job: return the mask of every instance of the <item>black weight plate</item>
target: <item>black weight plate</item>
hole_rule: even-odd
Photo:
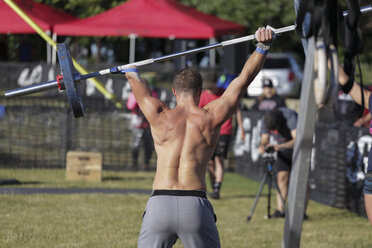
[[[66,91],[67,96],[72,110],[74,114],[75,118],[81,117],[84,115],[83,110],[83,104],[79,86],[77,84],[74,77],[75,71],[69,50],[66,43],[62,43],[57,45],[57,51],[58,55],[59,63],[63,77],[63,81],[65,85]]]

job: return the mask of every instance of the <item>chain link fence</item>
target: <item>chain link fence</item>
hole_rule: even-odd
[[[87,82],[81,84],[85,114],[83,118],[75,118],[69,108],[67,98],[64,92],[59,93],[57,89],[38,93],[31,96],[25,96],[11,99],[7,99],[1,93],[0,100],[0,106],[2,110],[0,114],[0,167],[11,168],[64,168],[66,163],[66,152],[71,151],[100,152],[103,156],[103,168],[123,170],[131,168],[131,151],[132,135],[129,125],[130,112],[126,108],[118,109],[96,89],[88,79]],[[0,73],[4,76],[0,78],[1,91],[27,86],[36,83],[52,80],[59,72],[59,68],[45,64],[31,63],[0,63]],[[122,75],[103,76],[100,80],[108,91],[115,93],[125,107],[130,91],[129,84]],[[174,105],[174,99],[170,91],[161,87],[154,88],[163,102],[169,105]],[[150,162],[150,169],[155,169],[155,153]],[[162,80],[169,79],[169,75],[158,74]],[[140,163],[143,156],[142,149],[138,159]]]

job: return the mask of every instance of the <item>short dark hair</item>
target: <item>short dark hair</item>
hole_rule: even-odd
[[[272,110],[268,111],[265,113],[264,122],[266,126],[269,130],[274,130],[278,128],[285,120],[283,115],[281,111],[277,109]]]
[[[173,82],[175,90],[179,92],[185,92],[194,93],[201,89],[202,87],[202,78],[200,74],[197,70],[193,69],[183,69],[176,73]]]

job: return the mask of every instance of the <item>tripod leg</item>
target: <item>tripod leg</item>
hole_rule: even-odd
[[[262,179],[260,187],[255,199],[255,201],[252,207],[248,217],[247,216],[247,221],[250,221],[251,219],[257,204],[260,196],[262,192],[264,186],[266,182],[268,177],[268,173],[266,173],[263,179]]]
[[[272,181],[272,177],[271,173],[268,173],[268,199],[267,212],[267,216],[270,220],[271,216],[270,214],[271,206],[271,195]]]

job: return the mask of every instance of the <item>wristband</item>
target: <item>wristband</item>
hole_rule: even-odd
[[[121,69],[120,73],[125,74],[127,72],[134,72],[138,73],[139,72],[137,68],[127,68],[122,70]]]
[[[257,43],[256,48],[256,52],[260,53],[261,54],[266,55],[268,52],[270,48],[270,46],[268,45],[266,45],[262,43]]]
[[[257,47],[255,51],[263,55],[266,55],[268,52],[268,50],[264,50],[258,47]]]
[[[121,73],[124,74],[127,72],[134,72],[138,73],[138,69],[136,68],[129,68],[123,69],[119,71],[119,68],[117,67],[112,67],[114,68],[110,68],[110,73],[113,74]]]
[[[349,78],[348,82],[342,86],[342,91],[346,94],[348,94],[352,88],[354,84],[354,80],[351,78]]]

